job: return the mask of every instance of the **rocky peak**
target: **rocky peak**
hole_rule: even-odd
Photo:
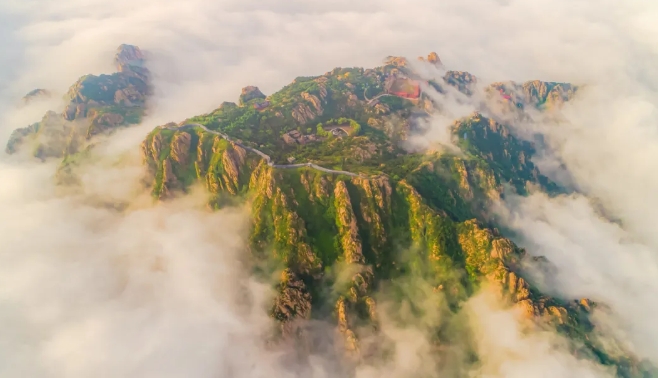
[[[115,62],[119,71],[123,70],[127,67],[142,67],[144,63],[145,59],[143,52],[136,46],[125,44],[121,44],[117,49],[115,57]]]
[[[36,99],[43,98],[48,98],[52,96],[51,92],[45,89],[38,88],[33,90],[26,94],[23,98],[24,103],[28,103]]]
[[[403,67],[407,65],[408,64],[408,60],[403,57],[389,56],[385,59],[385,64],[399,67]]]
[[[441,63],[441,61],[437,53],[435,52],[431,52],[428,56],[427,60],[432,63]]]
[[[223,110],[228,109],[234,108],[238,105],[233,102],[231,102],[225,101],[220,104],[219,109]]]
[[[115,62],[118,72],[122,73],[126,76],[135,77],[145,82],[149,80],[149,71],[145,66],[145,54],[136,46],[123,44],[118,47],[115,57]]]
[[[249,86],[242,88],[241,94],[239,99],[240,103],[240,105],[243,105],[250,101],[254,99],[265,99],[266,97],[259,89],[258,87],[254,86]]]
[[[419,57],[419,60],[432,64],[438,67],[442,67],[443,65],[440,58],[436,52],[430,52],[426,58],[423,57]]]

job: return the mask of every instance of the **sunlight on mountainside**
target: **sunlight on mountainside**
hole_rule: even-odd
[[[658,377],[657,308],[651,303],[658,292],[658,245],[655,212],[658,93],[658,33],[646,16],[658,16],[658,5],[648,1],[590,3],[495,1],[465,4],[456,1],[403,3],[397,0],[313,4],[297,1],[266,3],[198,0],[130,3],[68,0],[57,3],[37,1],[0,4],[0,32],[7,42],[0,72],[0,106],[5,150],[0,159],[0,327],[6,331],[0,345],[0,376],[63,377],[113,376],[204,377]]]

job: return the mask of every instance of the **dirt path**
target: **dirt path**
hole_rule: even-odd
[[[242,144],[223,133],[209,129],[203,125],[196,123],[192,123],[174,127],[163,127],[164,129],[173,130],[183,130],[198,127],[211,134],[217,135],[230,142],[258,155],[265,160],[268,166],[280,169],[295,169],[305,167],[332,174],[340,174],[355,177],[367,177],[364,175],[346,171],[336,170],[325,168],[309,162],[305,163],[283,165],[275,164],[272,161],[270,156],[259,150]]]

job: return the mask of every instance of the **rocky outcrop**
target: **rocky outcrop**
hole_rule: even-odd
[[[318,114],[314,111],[305,103],[297,103],[292,110],[292,116],[300,125],[304,125],[310,123],[318,117]]]
[[[150,71],[145,67],[146,59],[145,54],[136,46],[124,44],[118,47],[115,57],[115,62],[118,72],[126,76],[146,82],[148,82],[150,78]]]
[[[437,53],[435,52],[430,52],[426,58],[422,56],[418,58],[421,61],[429,63],[434,65],[438,67],[443,67],[443,65]]]
[[[338,332],[340,333],[344,341],[345,351],[348,357],[356,357],[359,351],[357,338],[354,332],[350,328],[350,324],[348,314],[348,306],[345,298],[342,297],[337,301],[335,309],[338,326],[337,327]]]
[[[390,56],[385,59],[385,63],[386,65],[390,65],[398,67],[404,67],[408,65],[408,61],[407,59],[403,57]]]
[[[173,165],[170,159],[165,159],[162,163],[162,185],[161,192],[159,198],[164,199],[172,197],[175,191],[180,188],[180,183],[177,177],[174,173],[173,169]]]
[[[278,288],[278,294],[275,299],[271,309],[271,313],[272,317],[280,322],[283,335],[288,336],[293,335],[297,329],[296,325],[302,320],[306,320],[310,318],[311,312],[311,303],[312,297],[303,281],[296,276],[296,274],[289,269],[285,269],[281,274],[281,279]]]
[[[111,128],[115,127],[124,123],[124,118],[121,114],[115,113],[99,113],[96,109],[92,109],[86,114],[91,120],[93,125]]]
[[[374,156],[379,153],[377,146],[373,143],[365,143],[367,144],[357,145],[351,148],[352,155],[357,161],[362,162],[372,158]]]
[[[85,75],[70,87],[66,95],[68,102],[60,115],[46,117],[51,120],[47,123],[43,120],[36,126],[31,126],[29,130],[25,128],[17,130],[9,142],[5,152],[15,153],[27,135],[32,135],[36,142],[35,155],[42,157],[59,157],[75,152],[87,143],[85,140],[103,131],[110,130],[122,125],[138,123],[143,113],[147,97],[151,93],[149,73],[144,66],[145,61],[144,54],[136,46],[122,45],[118,48],[115,58],[118,72],[110,75]],[[41,88],[27,94],[26,100],[35,97],[45,96],[49,93]],[[58,122],[52,122],[55,117]]]
[[[454,157],[453,162],[455,169],[459,176],[459,186],[461,194],[466,200],[473,200],[473,193],[469,179],[469,174],[466,168],[464,161]]]
[[[520,84],[510,81],[493,83],[486,89],[489,94],[498,92],[506,100],[510,101],[515,107],[532,106],[545,109],[549,109],[559,107],[565,102],[573,98],[578,88],[568,83],[546,82],[538,80],[532,80]]]
[[[5,150],[6,154],[12,154],[17,152],[20,147],[24,142],[27,138],[32,137],[36,135],[40,127],[40,123],[36,123],[25,127],[16,129],[12,131],[8,140]]]
[[[305,92],[302,93],[302,98],[308,102],[311,103],[315,110],[315,112],[317,116],[322,115],[322,114],[324,110],[322,106],[322,104],[319,98],[314,95]]]
[[[572,98],[575,92],[576,88],[569,84],[563,83],[545,82],[536,80],[523,83],[521,87],[525,102],[537,106],[554,107],[559,105]]]
[[[85,118],[87,114],[87,106],[83,103],[70,103],[65,109],[63,115],[66,120],[72,121],[72,120]]]
[[[340,181],[336,185],[334,190],[335,204],[337,215],[337,224],[339,231],[341,244],[346,263],[356,263],[363,264],[365,261],[363,255],[361,241],[358,232],[356,219],[347,188],[344,182]]]
[[[456,88],[461,92],[467,95],[472,95],[475,88],[477,82],[477,78],[473,75],[467,72],[463,71],[449,71],[444,75],[444,80],[447,84],[452,86]]]
[[[442,63],[437,53],[435,52],[430,52],[432,53],[428,54],[427,61],[430,63],[437,65],[442,66]]]
[[[174,161],[181,166],[186,166],[189,162],[190,146],[191,148],[192,138],[191,134],[184,132],[179,132],[172,138],[171,147],[171,155]]]
[[[137,46],[125,44],[121,44],[117,49],[115,56],[115,63],[120,72],[123,67],[140,67],[144,65],[145,59],[145,55]]]
[[[221,103],[219,107],[220,110],[225,110],[237,107],[238,106],[236,103],[232,102],[225,101]]]
[[[347,98],[346,99],[346,103],[347,107],[352,108],[356,107],[359,103],[359,99],[358,98],[354,93],[350,92],[349,92],[347,93],[346,94]]]
[[[227,180],[233,184],[230,188],[234,188],[237,190],[239,186],[238,182],[241,168],[245,162],[246,155],[246,151],[242,148],[236,145],[232,144],[227,148],[226,148],[222,156],[222,160],[225,171],[226,172]]]
[[[240,105],[244,105],[250,101],[256,99],[265,99],[266,97],[259,89],[258,87],[254,86],[248,86],[243,88],[242,89],[241,94],[239,99]]]
[[[24,104],[28,104],[36,100],[42,99],[46,99],[52,97],[52,93],[49,91],[45,89],[38,88],[33,90],[26,94],[23,98],[23,102]]]
[[[69,90],[67,94],[70,104],[65,113],[68,120],[81,117],[70,109],[82,104],[89,108],[111,105],[134,106],[140,106],[144,104],[146,98],[150,93],[150,87],[148,71],[144,66],[145,62],[143,54],[137,47],[128,45],[121,45],[117,51],[115,58],[118,72],[110,75],[87,75],[80,78]]]
[[[130,87],[119,89],[118,88],[114,95],[114,103],[118,105],[129,107],[135,106],[140,104],[144,102],[146,98],[144,93],[140,92],[136,87]]]

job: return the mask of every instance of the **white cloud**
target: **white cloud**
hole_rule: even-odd
[[[474,330],[476,349],[479,353],[480,363],[476,370],[476,376],[489,378],[500,377],[512,378],[521,377],[614,377],[614,372],[588,361],[579,359],[568,352],[568,341],[552,332],[539,329],[518,311],[502,309],[494,296],[486,290],[469,300],[466,306],[466,313]]]
[[[151,52],[158,94],[152,116],[143,126],[121,133],[105,150],[108,155],[133,149],[152,126],[211,110],[224,100],[236,100],[241,87],[252,84],[271,94],[297,76],[320,74],[337,66],[375,66],[387,55],[417,56],[436,50],[449,68],[469,71],[486,80],[537,79],[600,84],[565,112],[572,124],[564,131],[551,124],[534,125],[546,134],[578,184],[625,222],[623,231],[598,218],[580,198],[552,202],[536,195],[520,206],[516,226],[529,242],[559,265],[563,284],[552,288],[569,295],[588,295],[610,302],[640,352],[656,360],[652,305],[640,305],[656,294],[654,257],[658,243],[655,233],[656,149],[657,28],[658,4],[654,1],[483,0],[478,2],[418,0],[342,1],[333,2],[226,0],[154,1],[8,0],[0,4],[0,35],[5,43],[0,62],[0,135],[4,140],[11,130],[40,119],[43,110],[36,106],[13,111],[16,99],[38,86],[61,94],[82,74],[111,72],[114,49],[121,43],[133,43]],[[193,376],[286,374],[276,361],[276,355],[259,352],[259,336],[269,323],[257,306],[246,316],[237,310],[236,286],[252,284],[238,279],[240,242],[242,216],[231,212],[207,213],[185,202],[150,207],[131,197],[138,193],[137,168],[105,169],[85,176],[86,192],[72,196],[57,197],[49,180],[54,166],[25,164],[3,156],[0,160],[0,198],[2,229],[0,233],[0,324],[11,331],[0,343],[0,368],[8,376]],[[95,203],[98,197],[136,201],[126,214],[118,214]],[[585,368],[563,356],[551,360],[550,369]],[[514,376],[518,370],[498,370],[499,376]],[[500,329],[520,337],[512,325]],[[451,107],[454,115],[468,111]]]

